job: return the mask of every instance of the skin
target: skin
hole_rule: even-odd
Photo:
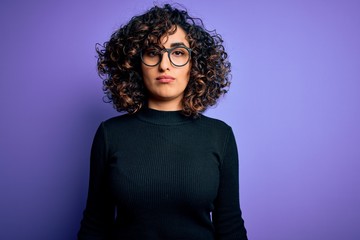
[[[145,86],[149,93],[148,107],[156,110],[171,111],[181,110],[182,106],[181,102],[184,95],[184,91],[189,81],[190,76],[191,62],[187,63],[185,66],[179,67],[172,65],[166,52],[164,52],[162,59],[159,65],[152,67],[147,66],[142,63],[142,73]],[[189,48],[189,43],[186,37],[185,31],[178,26],[175,34],[163,36],[161,40],[162,46],[160,47],[170,48],[175,44],[184,43],[182,44]],[[159,78],[164,76],[172,77],[169,79],[163,79],[159,80]]]

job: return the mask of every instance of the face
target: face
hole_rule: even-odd
[[[148,103],[150,108],[161,110],[178,110],[182,109],[181,101],[183,97],[185,89],[189,81],[191,64],[190,61],[185,65],[180,67],[174,65],[171,62],[166,51],[163,51],[161,60],[159,64],[155,66],[148,66],[143,63],[141,65],[144,83],[149,95]],[[184,46],[189,48],[189,43],[186,37],[185,31],[178,26],[176,32],[171,35],[162,36],[161,42],[162,46],[156,46],[163,48],[170,49],[176,46]],[[182,54],[181,52],[173,52],[174,59]]]

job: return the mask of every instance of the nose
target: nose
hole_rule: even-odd
[[[158,66],[160,71],[165,71],[170,69],[171,64],[168,54],[168,52],[164,51],[164,54],[163,52],[161,60]]]

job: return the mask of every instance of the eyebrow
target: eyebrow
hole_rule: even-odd
[[[176,43],[171,43],[170,47],[184,46],[186,47],[186,45],[182,42],[174,42]]]
[[[186,43],[180,42],[175,42],[170,44],[170,48],[179,47],[179,46],[182,47],[183,46],[184,47],[188,47],[184,44]],[[155,45],[154,43],[153,47],[157,47],[156,43]],[[163,47],[165,46],[160,46]],[[159,45],[158,47],[160,47]]]

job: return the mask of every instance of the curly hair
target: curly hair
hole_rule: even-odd
[[[148,94],[143,82],[141,67],[140,52],[156,42],[160,45],[162,35],[175,33],[177,27],[181,27],[186,33],[186,37],[192,50],[191,57],[191,66],[189,82],[185,90],[182,102],[182,113],[186,116],[195,116],[204,111],[210,106],[215,105],[218,99],[227,92],[230,85],[230,63],[228,60],[228,56],[224,48],[222,37],[214,31],[210,31],[206,30],[201,19],[189,16],[188,11],[175,8],[166,3],[163,7],[155,6],[142,15],[134,16],[126,25],[122,26],[112,34],[110,40],[101,45],[97,44],[96,50],[98,55],[97,66],[99,75],[103,78],[103,90],[110,103],[111,101],[115,109],[120,112],[125,111],[131,114],[138,111],[147,104]]]

